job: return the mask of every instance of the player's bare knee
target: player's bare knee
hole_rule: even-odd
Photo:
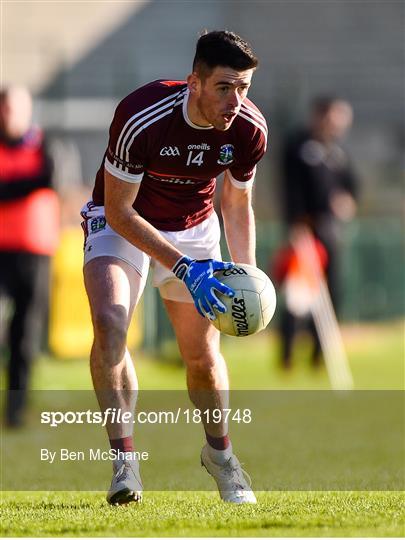
[[[206,350],[200,351],[201,352],[196,351],[190,354],[184,359],[188,369],[195,373],[205,374],[208,375],[215,374],[218,368],[218,364],[223,362],[222,356],[217,352]]]
[[[127,316],[124,308],[114,307],[116,308],[101,311],[93,315],[93,324],[94,328],[95,342],[99,348],[115,351],[125,350],[127,335]]]

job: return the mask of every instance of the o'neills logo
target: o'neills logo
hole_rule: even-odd
[[[197,145],[195,144],[191,144],[187,146],[188,150],[210,150],[210,146],[206,143],[202,143]]]
[[[234,324],[237,330],[237,336],[245,336],[249,334],[249,327],[247,319],[245,300],[241,298],[234,297],[232,303],[232,309],[231,311]]]

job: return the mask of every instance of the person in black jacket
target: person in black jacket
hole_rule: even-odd
[[[346,134],[352,123],[353,114],[350,104],[346,101],[333,97],[318,97],[313,102],[309,127],[295,132],[287,138],[282,159],[282,194],[285,224],[289,235],[299,232],[300,227],[308,226],[316,238],[322,243],[327,252],[326,277],[334,308],[338,311],[341,297],[339,274],[339,245],[340,223],[351,219],[356,212],[357,181],[347,154],[338,141]],[[298,319],[287,305],[281,316],[282,352],[283,365],[288,368],[291,363],[292,345]],[[314,366],[320,363],[320,344],[312,319],[310,324],[315,343],[313,354]]]
[[[8,357],[8,372],[6,410],[6,423],[12,427],[22,424],[30,371],[32,361],[40,346],[47,314],[49,279],[49,258],[56,246],[59,223],[56,204],[56,194],[51,189],[52,165],[44,141],[42,131],[31,125],[32,99],[24,87],[10,87],[0,91],[0,294],[5,293],[12,301],[12,314],[7,339]]]

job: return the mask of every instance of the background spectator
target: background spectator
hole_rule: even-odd
[[[0,293],[4,293],[12,299],[13,309],[7,341],[9,351],[8,366],[8,388],[6,408],[6,422],[11,426],[18,426],[23,419],[31,363],[39,348],[47,316],[49,277],[49,257],[55,250],[58,240],[59,218],[57,196],[51,188],[52,167],[41,130],[31,125],[32,102],[29,92],[24,87],[11,87],[1,91],[0,96]]]
[[[357,181],[350,164],[347,154],[338,142],[351,126],[353,114],[349,103],[341,99],[333,97],[320,97],[313,100],[309,127],[297,130],[288,137],[282,157],[282,203],[284,211],[284,221],[289,235],[299,232],[299,227],[308,226],[326,250],[326,276],[334,308],[338,309],[341,295],[339,273],[339,245],[340,223],[352,219],[356,211]],[[293,303],[287,301],[281,316],[282,360],[284,367],[290,367],[293,341],[300,309],[296,309]],[[320,345],[313,321],[309,319],[311,331],[314,338],[313,363],[318,364],[320,360]]]

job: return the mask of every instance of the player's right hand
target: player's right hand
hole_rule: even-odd
[[[185,283],[193,298],[197,311],[204,317],[214,320],[216,319],[215,310],[221,313],[226,313],[226,307],[218,298],[214,291],[217,291],[230,297],[235,295],[234,290],[222,283],[213,276],[216,271],[229,269],[235,267],[234,263],[218,261],[214,259],[198,260],[192,259],[187,256],[182,256],[176,263],[172,269],[172,272]]]

